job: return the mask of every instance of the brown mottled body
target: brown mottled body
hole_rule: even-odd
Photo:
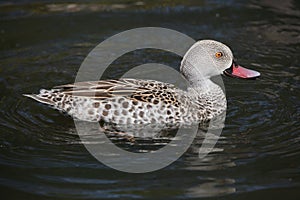
[[[78,119],[88,121],[102,121],[118,124],[182,124],[189,124],[195,122],[208,120],[213,117],[213,111],[209,108],[212,107],[211,102],[204,100],[195,92],[182,91],[171,84],[150,80],[126,79],[118,80],[107,80],[91,82],[84,82],[73,84],[59,86],[51,90],[41,90],[39,95],[31,95],[29,96],[41,102],[52,105],[56,109],[61,110]],[[207,105],[204,105],[205,101]]]

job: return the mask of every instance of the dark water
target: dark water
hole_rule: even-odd
[[[177,198],[244,199],[300,199],[300,106],[299,102],[300,74],[300,1],[167,1],[163,3],[159,1],[125,1],[90,1],[80,4],[69,4],[62,1],[24,1],[1,1],[0,6],[0,121],[0,175],[1,195],[8,199],[62,199],[159,198]],[[90,50],[96,45],[112,35],[128,29],[145,26],[152,26],[170,28],[184,33],[196,39],[210,38],[221,41],[231,46],[240,64],[260,71],[262,75],[260,79],[251,81],[224,78],[227,93],[228,105],[226,124],[215,151],[200,162],[197,154],[193,153],[193,146],[177,161],[168,167],[155,172],[143,174],[128,174],[113,170],[100,163],[91,156],[82,144],[75,130],[73,120],[54,110],[23,97],[22,94],[36,92],[41,88],[50,88],[56,85],[72,82],[81,63]],[[137,65],[139,58],[146,62],[160,62],[178,69],[179,59],[163,53],[153,56],[142,52],[134,54]],[[116,70],[111,78],[118,77],[122,72],[121,66],[133,64],[130,57],[115,62]]]

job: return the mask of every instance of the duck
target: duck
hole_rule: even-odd
[[[259,72],[245,68],[237,64],[230,48],[226,45],[220,42],[213,40],[200,40],[191,46],[182,59],[180,67],[180,72],[189,84],[187,90],[180,89],[173,84],[162,82],[155,80],[147,80],[127,78],[94,81],[80,82],[56,86],[51,89],[41,89],[39,94],[24,94],[24,96],[31,98],[41,103],[49,105],[53,108],[63,112],[78,120],[94,122],[104,122],[114,124],[136,124],[140,125],[149,124],[188,124],[208,121],[224,112],[227,108],[227,102],[225,94],[221,87],[211,80],[212,76],[225,75],[235,78],[250,79],[255,79],[261,76]]]

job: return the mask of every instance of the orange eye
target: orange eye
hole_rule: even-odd
[[[221,52],[217,52],[215,55],[216,58],[219,58],[223,56],[223,53]]]

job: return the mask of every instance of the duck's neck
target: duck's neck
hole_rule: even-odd
[[[212,113],[213,116],[215,116],[226,110],[227,106],[227,103],[225,94],[221,87],[209,79],[208,78],[206,79],[198,79],[190,80],[190,85],[189,90],[188,90],[191,95],[195,97],[196,104],[197,103],[204,104],[205,107],[209,110],[217,113]]]
[[[218,91],[218,93],[221,89],[220,87],[208,78],[203,79],[199,79],[195,78],[196,79],[189,79],[190,86],[188,87],[192,88],[201,94],[213,93]]]
[[[219,89],[220,87],[213,82],[211,81],[210,77],[214,75],[213,72],[215,71],[211,70],[211,71],[208,70],[213,68],[205,68],[201,69],[201,70],[193,65],[190,64],[190,62],[182,61],[181,65],[180,70],[183,75],[188,81],[190,85],[190,88],[194,88],[195,89],[201,93],[208,93]]]
[[[223,91],[220,86],[216,84],[209,78],[213,76],[218,74],[213,70],[208,70],[213,68],[205,68],[201,69],[201,70],[193,65],[190,64],[190,62],[186,62],[186,60],[183,60],[181,64],[180,70],[183,75],[188,81],[190,85],[188,91],[189,91],[189,95],[195,97],[195,101],[201,100],[201,99],[209,103],[212,107],[212,109],[218,109],[222,110],[226,109],[227,103],[225,95]]]

